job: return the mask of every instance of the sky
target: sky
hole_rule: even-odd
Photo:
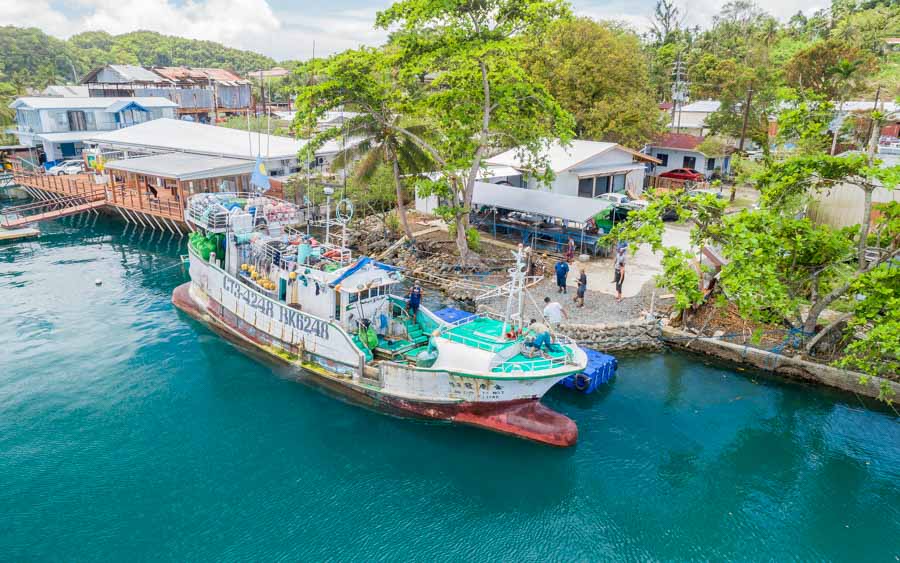
[[[317,57],[362,45],[377,45],[385,40],[385,31],[373,29],[375,14],[391,3],[385,0],[0,0],[0,25],[37,27],[53,36],[65,38],[83,31],[103,30],[115,34],[138,30],[148,30],[191,38],[217,41],[229,46],[257,51],[279,60],[310,58],[314,43]],[[656,0],[571,0],[575,13],[599,19],[611,19],[626,22],[640,32],[646,30]],[[760,7],[779,18],[786,19],[802,9],[807,15],[829,4],[829,0],[756,0]],[[707,25],[726,0],[681,0],[676,2],[687,16],[687,25]]]

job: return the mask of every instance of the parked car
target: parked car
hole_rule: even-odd
[[[660,174],[659,177],[680,180],[699,182],[705,180],[705,176],[696,170],[687,168],[678,168]]]
[[[625,194],[621,193],[611,192],[613,193],[607,193],[597,196],[597,199],[606,200],[618,205],[627,203],[631,200]]]
[[[648,203],[647,201],[638,199],[631,199],[626,194],[613,192],[615,193],[608,193],[597,196],[597,199],[609,201],[617,205],[630,209],[642,209],[647,207]]]
[[[55,176],[64,175],[75,175],[84,172],[84,166],[82,160],[67,160],[55,165],[48,170],[46,174]]]

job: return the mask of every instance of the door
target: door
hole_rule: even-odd
[[[76,151],[74,143],[60,143],[60,151],[63,159],[67,159],[76,156]]]

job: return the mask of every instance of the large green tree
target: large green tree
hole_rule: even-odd
[[[407,94],[403,87],[393,76],[393,67],[396,57],[382,49],[362,48],[343,52],[324,61],[316,73],[319,77],[298,90],[295,127],[301,130],[312,127],[325,112],[346,108],[356,114],[345,123],[316,134],[304,150],[311,153],[327,141],[344,138],[350,141],[338,154],[333,166],[348,168],[352,165],[357,182],[370,181],[380,167],[387,167],[391,172],[396,192],[396,203],[400,222],[408,239],[414,243],[414,236],[407,219],[405,204],[405,181],[408,176],[425,170],[431,161],[424,147],[416,142],[427,137],[425,126],[405,124],[399,109]]]
[[[423,193],[440,193],[450,203],[442,209],[454,222],[461,265],[469,263],[472,256],[468,246],[468,220],[475,184],[485,158],[501,147],[522,146],[524,156],[538,158],[549,139],[558,138],[566,143],[572,136],[573,119],[542,86],[521,65],[523,49],[529,37],[543,33],[548,27],[569,13],[568,5],[560,0],[485,0],[473,3],[467,0],[401,0],[377,15],[377,25],[392,30],[392,47],[397,49],[400,80],[409,80],[415,77],[425,77],[427,82],[405,105],[405,110],[426,122],[433,130],[433,143],[414,135],[409,137],[430,153],[441,173],[441,180],[422,187]]]
[[[615,23],[594,21],[588,18],[558,21],[541,35],[535,36],[525,55],[525,66],[576,119],[576,135],[581,138],[611,141],[639,148],[662,130],[662,118],[648,75],[648,60],[640,48],[640,41],[637,35]]]
[[[785,76],[789,85],[798,89],[811,90],[826,97],[830,100],[842,100],[859,89],[856,77],[870,74],[877,69],[876,59],[869,53],[845,41],[833,39],[817,42],[793,56],[785,65]],[[846,70],[846,79],[842,76]]]

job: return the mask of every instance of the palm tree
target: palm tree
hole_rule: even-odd
[[[414,143],[404,131],[420,136],[425,136],[425,127],[421,125],[400,127],[400,117],[385,110],[359,114],[346,121],[342,129],[346,132],[346,145],[337,154],[332,164],[334,168],[347,168],[353,164],[353,174],[356,179],[365,182],[370,181],[380,166],[390,166],[396,194],[398,217],[405,234],[411,244],[415,244],[414,236],[408,221],[405,202],[404,176],[421,172],[428,169],[431,160],[418,144]]]
[[[846,59],[842,59],[837,63],[828,68],[827,73],[831,77],[836,80],[836,91],[838,95],[838,111],[839,115],[843,113],[843,108],[844,104],[856,86],[857,74],[864,61],[858,59],[853,61]],[[834,127],[833,137],[830,152],[831,155],[835,155],[840,125]]]

